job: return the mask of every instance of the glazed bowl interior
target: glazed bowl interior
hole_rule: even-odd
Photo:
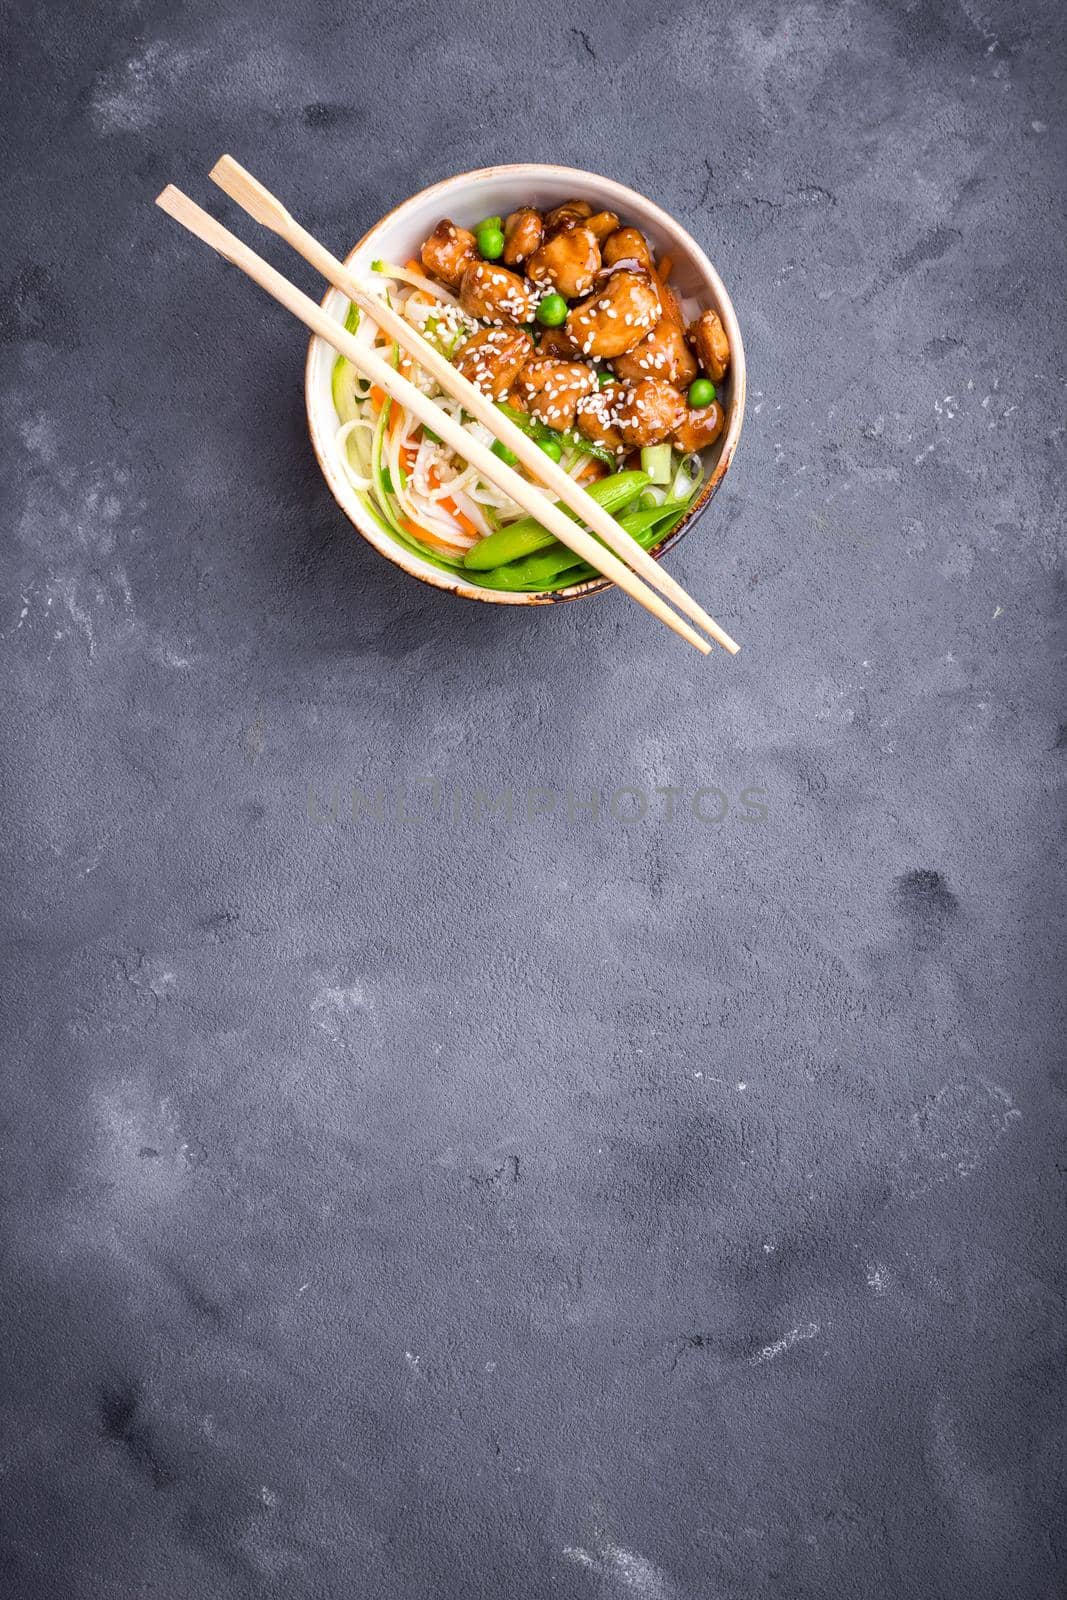
[[[346,263],[361,279],[376,282],[370,265],[377,259],[399,264],[418,254],[424,240],[443,216],[468,228],[487,215],[505,215],[524,203],[547,209],[573,196],[587,200],[595,208],[616,211],[623,223],[637,226],[649,239],[657,256],[669,253],[674,263],[671,282],[689,314],[712,307],[722,320],[732,350],[728,379],[718,387],[725,414],[723,434],[702,456],[707,477],[687,516],[654,553],[657,557],[682,537],[722,481],[738,441],[744,409],[745,371],[742,341],[732,304],[709,259],[687,232],[652,202],[619,183],[578,169],[535,164],[523,164],[472,171],[431,186],[402,203],[369,230],[351,251]],[[309,345],[305,388],[309,426],[314,448],[333,495],[360,533],[381,553],[420,580],[468,598],[503,604],[541,604],[577,598],[611,586],[603,577],[544,593],[491,590],[426,560],[391,536],[369,512],[349,482],[336,441],[338,424],[331,393],[331,374],[336,356],[332,348],[316,336]],[[331,288],[322,303],[338,321],[343,320],[348,302],[340,291]],[[372,337],[365,321],[356,337]]]

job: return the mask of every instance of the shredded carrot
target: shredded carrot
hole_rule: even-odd
[[[406,473],[410,473],[413,469],[418,453],[417,448],[411,445],[404,445],[399,452],[399,459]]]
[[[427,529],[405,516],[401,516],[399,520],[401,524],[408,533],[417,540],[446,555],[453,559],[461,559],[464,553],[464,548],[451,544],[431,530]]]
[[[575,482],[581,484],[598,478],[602,475],[603,469],[601,463],[595,458],[589,458],[575,477]]]
[[[476,539],[481,539],[483,535],[471,518],[462,512],[451,497],[447,496],[437,500],[438,507],[455,520],[460,527],[470,536]],[[441,480],[435,465],[431,465],[427,473],[427,478],[430,488],[439,487]]]
[[[376,385],[372,385],[369,390],[369,398],[374,409],[380,411],[384,405],[386,396],[382,389]]]
[[[414,272],[422,273],[424,269],[420,260],[411,257],[405,264],[406,270]]]
[[[482,537],[475,523],[464,513],[460,509],[450,497],[444,497],[437,502],[440,508],[453,518],[466,533],[477,539]]]

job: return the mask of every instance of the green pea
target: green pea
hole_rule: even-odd
[[[500,257],[504,249],[504,235],[500,228],[483,224],[479,229],[476,236],[477,246],[482,257],[489,260],[494,260]]]
[[[536,314],[537,319],[544,327],[556,327],[562,325],[568,314],[567,304],[563,296],[557,293],[551,293],[542,300],[537,309]]]
[[[562,455],[562,444],[558,439],[546,438],[537,441],[539,449],[551,459],[556,462],[560,462]]]
[[[492,453],[497,456],[509,466],[517,465],[518,457],[502,440],[496,439],[491,446]]]
[[[710,405],[716,399],[716,392],[714,384],[706,378],[701,377],[693,381],[688,390],[688,396],[689,404],[694,408],[699,409]]]
[[[599,389],[603,389],[613,384],[616,380],[614,373],[610,372],[599,372],[597,380]]]
[[[485,228],[491,228],[502,229],[503,225],[503,221],[502,217],[498,215],[485,218],[478,224],[475,231],[478,232]]]

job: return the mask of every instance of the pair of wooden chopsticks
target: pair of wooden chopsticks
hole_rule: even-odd
[[[740,648],[694,599],[550,458],[408,323],[376,296],[368,292],[344,266],[295,221],[277,199],[231,157],[223,156],[211,171],[212,179],[257,221],[278,234],[401,346],[524,464],[602,538],[604,545],[571,520],[530,481],[522,477],[371,349],[360,343],[311,299],[174,186],[168,186],[156,199],[162,209],[256,282],[368,378],[412,414],[571,549],[704,655],[711,647],[648,586],[656,588],[732,654]]]

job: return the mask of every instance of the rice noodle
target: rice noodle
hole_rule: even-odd
[[[481,537],[487,537],[492,530],[483,513],[477,503],[463,491],[453,488],[450,498],[459,511],[473,523],[478,530]]]
[[[373,270],[378,276],[399,280],[434,296],[447,304],[457,305],[458,301],[451,293],[417,271],[383,262],[377,262]]]

